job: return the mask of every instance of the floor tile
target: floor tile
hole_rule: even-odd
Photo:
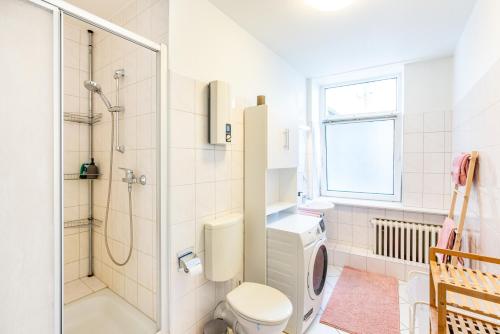
[[[400,304],[400,327],[402,330],[410,328],[409,327],[409,310],[410,308],[409,304],[403,303],[404,304]]]
[[[94,276],[90,277],[87,277],[81,278],[82,282],[86,285],[93,291],[95,292],[100,290],[106,288],[106,285],[96,277]]]
[[[84,297],[92,293],[100,290],[106,288],[105,284],[95,277],[85,277],[78,279],[65,283],[64,290],[64,304],[67,304]]]
[[[66,304],[81,298],[87,295],[92,293],[93,291],[79,279],[72,281],[65,284],[64,289],[64,303]]]
[[[317,316],[307,331],[308,334],[338,334],[342,332],[340,332],[334,328],[323,324],[319,322],[321,316]]]
[[[335,266],[331,265],[328,266],[327,276],[330,277],[336,277],[340,276],[340,275],[342,271],[342,267]]]

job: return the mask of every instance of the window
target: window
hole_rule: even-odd
[[[399,201],[401,192],[401,173],[400,152],[401,148],[400,115],[400,80],[398,75],[388,77],[340,85],[322,87],[322,101],[324,108],[322,120],[323,171],[322,184],[322,195],[339,197],[378,200]]]

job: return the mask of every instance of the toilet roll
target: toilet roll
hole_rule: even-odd
[[[185,262],[187,273],[187,274],[191,276],[195,276],[199,275],[203,273],[203,268],[201,262],[202,261],[198,258],[194,258],[187,261]]]

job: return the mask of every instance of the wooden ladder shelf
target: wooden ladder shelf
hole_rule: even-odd
[[[436,254],[442,254],[453,257],[460,257],[500,266],[500,259],[474,254],[436,248],[432,247],[430,251],[430,294],[431,334],[500,334],[500,279],[498,275],[444,263],[437,263]]]
[[[500,334],[500,279],[498,275],[463,267],[457,263],[459,258],[488,263],[490,265],[500,265],[500,259],[460,251],[464,227],[478,156],[478,152],[474,151],[470,154],[464,191],[459,191],[459,185],[455,183],[448,218],[454,220],[458,196],[462,196],[463,200],[453,245],[452,249],[443,249],[432,247],[430,251],[430,286],[431,334]],[[444,255],[442,264],[436,254]],[[451,261],[447,262],[451,257]]]
[[[465,191],[462,193],[459,189],[459,185],[455,183],[454,189],[452,195],[451,203],[448,215],[448,218],[454,219],[456,203],[459,195],[463,196],[463,201],[460,213],[453,250],[458,251],[460,250],[464,226],[470,197],[470,193],[472,188],[475,171],[476,166],[478,157],[478,151],[472,151],[470,157],[470,161],[467,173],[467,177],[465,187]],[[457,263],[457,258],[453,256],[452,261],[455,266]]]

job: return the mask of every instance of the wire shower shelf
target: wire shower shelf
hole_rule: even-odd
[[[82,219],[72,220],[64,222],[64,228],[75,228],[86,227],[90,225],[98,227],[102,226],[102,221],[94,218],[84,218]]]
[[[101,174],[85,174],[81,176],[86,176],[87,177],[81,177],[80,173],[65,173],[64,176],[64,180],[93,180],[98,179]]]
[[[92,125],[102,120],[102,114],[100,113],[89,116],[88,114],[76,113],[64,112],[64,121],[79,123],[83,124]]]

